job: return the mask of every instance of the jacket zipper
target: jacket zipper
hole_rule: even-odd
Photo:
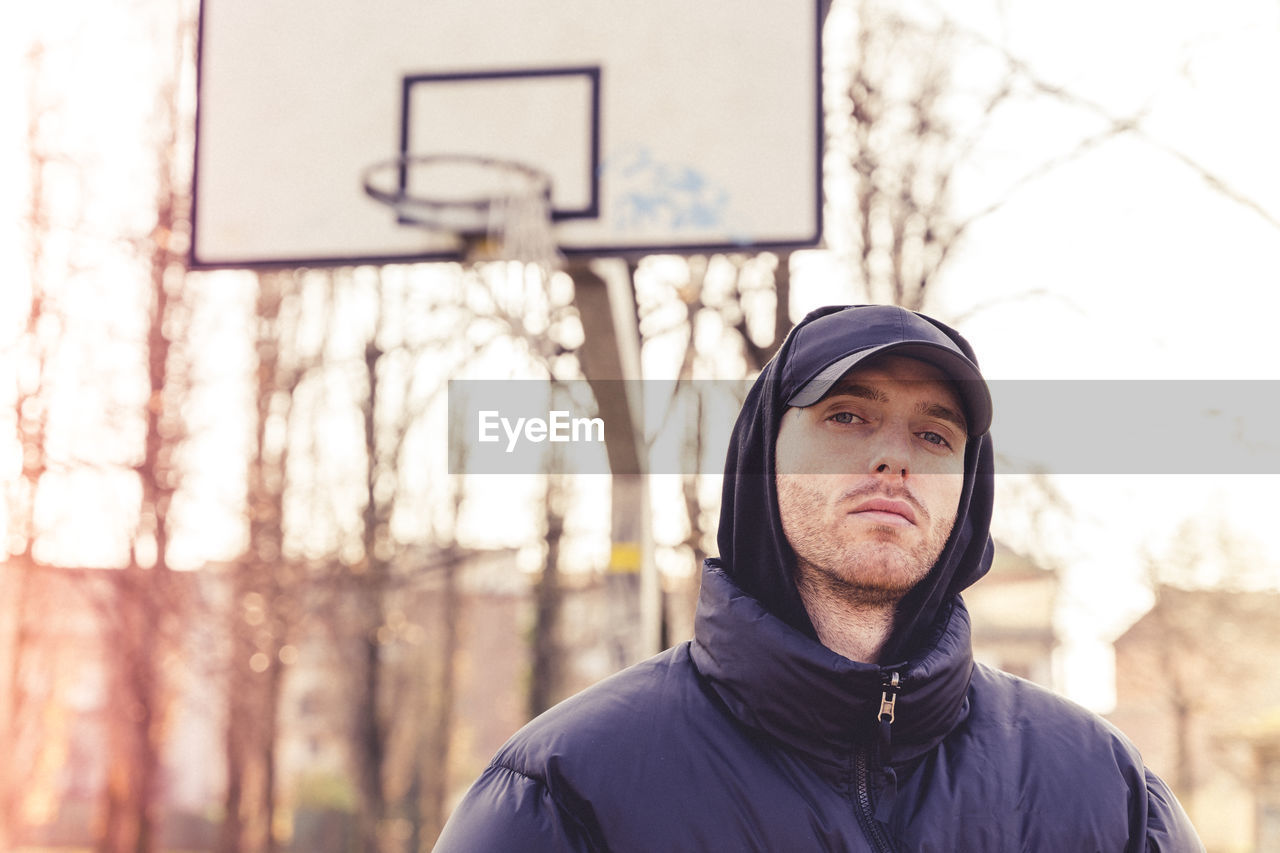
[[[897,694],[900,688],[900,674],[895,671],[886,675],[877,719],[881,736],[881,744],[873,747],[857,747],[855,754],[855,776],[857,815],[860,826],[876,853],[893,853],[893,848],[877,816],[872,802],[870,781],[873,749],[879,753],[880,746],[884,746],[886,759],[892,724],[895,718]],[[890,793],[886,790],[882,796]]]

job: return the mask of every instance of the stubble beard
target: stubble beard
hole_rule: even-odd
[[[910,499],[917,517],[917,525],[926,524],[926,535],[910,543],[903,542],[903,534],[914,531],[890,525],[867,525],[857,537],[831,529],[843,521],[842,517],[832,518],[829,493],[820,488],[814,474],[778,477],[779,506],[784,532],[797,556],[797,582],[824,597],[833,597],[861,607],[881,608],[896,605],[914,586],[927,576],[943,551],[955,521],[955,513],[946,519],[933,519],[918,500]],[[890,492],[875,486],[854,490],[841,498],[838,505],[863,494],[905,499],[910,494],[900,490]]]

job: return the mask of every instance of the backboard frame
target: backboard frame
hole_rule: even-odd
[[[205,96],[212,53],[207,41],[210,6],[221,3],[260,3],[264,0],[201,0],[197,52],[197,87],[195,155],[192,182],[192,236],[188,260],[193,269],[257,269],[340,266],[460,260],[456,248],[379,251],[293,252],[280,253],[239,251],[207,238],[204,202],[221,192],[217,173],[202,158],[212,147],[204,132],[215,116]],[[558,241],[563,255],[576,258],[605,257],[634,258],[654,254],[706,254],[722,252],[786,251],[820,246],[824,223],[823,162],[825,151],[825,131],[822,98],[822,31],[828,0],[812,0],[804,14],[810,15],[812,53],[806,58],[813,83],[808,105],[810,126],[798,130],[812,135],[813,144],[804,167],[807,185],[796,190],[805,197],[806,219],[803,227],[731,238],[645,241],[626,243]],[[410,114],[412,93],[420,86],[581,77],[590,87],[589,144],[589,163],[584,181],[590,196],[588,202],[568,207],[553,205],[552,220],[559,225],[599,217],[604,201],[602,187],[604,162],[610,153],[602,149],[602,138],[603,84],[611,75],[608,65],[580,63],[546,64],[512,62],[508,64],[470,67],[429,67],[405,68],[400,78],[399,150],[388,147],[385,156],[412,154],[414,132]],[[223,95],[218,110],[234,108]],[[358,171],[349,176],[353,186],[359,183]]]

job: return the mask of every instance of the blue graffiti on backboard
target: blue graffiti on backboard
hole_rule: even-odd
[[[711,181],[700,171],[690,166],[658,161],[646,147],[611,156],[602,166],[602,170],[615,185],[612,189],[611,216],[614,224],[619,230],[666,229],[673,231],[706,230],[724,226],[729,199],[727,190]]]

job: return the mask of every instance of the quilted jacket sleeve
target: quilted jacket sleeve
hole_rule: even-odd
[[[1159,777],[1148,770],[1145,772],[1147,795],[1146,845],[1141,849],[1147,853],[1204,853],[1205,849],[1189,819],[1173,794]]]
[[[542,853],[584,853],[600,849],[590,839],[587,829],[553,798],[545,784],[506,766],[494,763],[482,774],[453,812],[434,848],[435,853],[504,853],[514,850]]]

